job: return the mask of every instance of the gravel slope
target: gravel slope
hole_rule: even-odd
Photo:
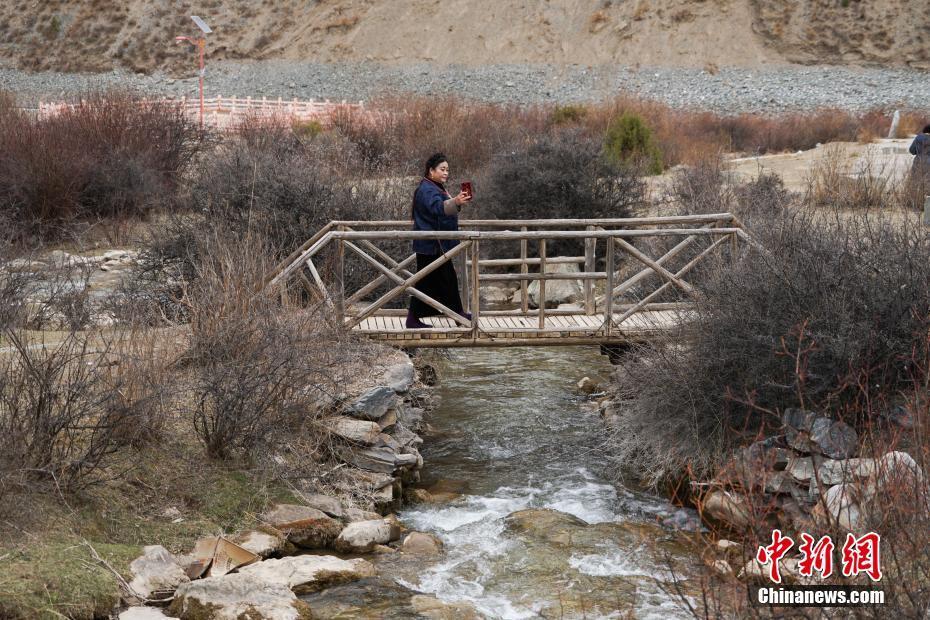
[[[369,100],[388,93],[441,94],[486,101],[523,104],[599,101],[624,93],[662,101],[677,107],[696,107],[727,113],[808,110],[823,107],[863,110],[876,107],[927,109],[930,96],[930,73],[909,69],[870,69],[790,66],[764,69],[726,68],[712,75],[702,70],[682,68],[650,68],[525,65],[492,65],[480,67],[441,67],[424,64],[399,67],[374,64],[325,64],[283,61],[218,61],[207,66],[207,96],[215,94],[277,98]],[[0,89],[15,93],[23,106],[33,106],[37,100],[61,100],[85,91],[117,87],[168,96],[197,96],[197,78],[175,80],[161,74],[143,75],[116,71],[99,74],[29,73],[10,68],[0,68]]]

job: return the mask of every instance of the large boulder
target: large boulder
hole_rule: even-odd
[[[858,503],[859,493],[855,484],[841,484],[830,487],[826,490],[821,501],[814,510],[814,515],[822,521],[834,523],[843,529],[852,532],[860,530],[863,524],[862,514]]]
[[[285,585],[297,594],[311,593],[333,585],[344,583],[375,575],[375,567],[370,563],[363,559],[345,560],[330,556],[301,555],[279,559],[268,560],[242,568],[240,573],[273,583]]]
[[[479,296],[481,301],[491,305],[498,305],[508,303],[512,297],[513,291],[510,289],[499,286],[487,285],[479,288]]]
[[[785,427],[800,431],[810,432],[814,421],[822,416],[816,412],[795,408],[786,408],[782,415],[782,421]]]
[[[441,540],[431,534],[420,532],[412,532],[405,537],[400,549],[405,553],[416,555],[434,556],[442,554],[443,548],[443,544]]]
[[[400,532],[396,524],[383,519],[365,521],[359,521],[348,524],[339,535],[333,544],[336,550],[345,553],[366,553],[371,551],[376,545],[388,543],[399,538]]]
[[[281,532],[269,527],[259,530],[251,530],[242,532],[231,538],[231,541],[237,545],[264,559],[280,553],[285,553],[289,546],[286,536]]]
[[[574,301],[583,297],[583,288],[581,280],[546,280],[545,302],[546,306],[556,306],[560,304]],[[545,273],[576,273],[580,271],[578,265],[574,263],[547,263],[545,267]],[[541,306],[540,293],[540,283],[537,279],[529,284],[527,292],[530,302],[537,307]]]
[[[376,421],[382,417],[389,409],[394,407],[399,400],[395,391],[392,387],[384,386],[380,386],[371,389],[346,407],[344,411],[349,415],[365,420]]]
[[[821,418],[816,420],[812,426],[809,439],[815,444],[818,451],[832,459],[845,459],[854,455],[858,447],[858,438],[855,430],[843,422]]]
[[[337,537],[343,528],[341,522],[327,515],[321,511],[307,506],[287,504],[279,504],[259,517],[262,521],[284,533],[291,542],[300,547],[311,549],[319,549],[328,548]]]
[[[414,431],[421,429],[424,422],[424,409],[417,407],[403,406],[397,409],[398,421],[408,428]]]
[[[385,385],[397,393],[404,393],[408,391],[415,381],[415,368],[411,360],[408,358],[393,365],[386,370],[381,380]]]
[[[129,584],[134,593],[147,599],[156,599],[169,598],[179,585],[190,580],[174,556],[162,546],[154,545],[144,547],[142,556],[130,562],[130,571],[133,577]]]
[[[748,527],[750,520],[749,510],[745,498],[738,494],[722,490],[711,490],[704,498],[702,504],[702,513],[735,529],[742,529]]]
[[[907,453],[900,451],[893,451],[885,454],[875,463],[875,470],[872,475],[872,479],[879,489],[887,488],[891,485],[901,486],[911,492],[916,491],[919,485],[924,479],[923,473],[917,462]]]
[[[251,620],[309,620],[312,616],[308,605],[298,600],[293,591],[285,584],[268,582],[255,576],[242,573],[233,573],[217,577],[211,577],[183,584],[177,590],[169,612],[183,620],[240,620],[244,618]]]
[[[377,520],[381,518],[380,514],[352,506],[350,507],[346,507],[345,516],[345,520],[349,523]]]
[[[529,508],[512,513],[506,517],[505,522],[508,529],[518,535],[530,539],[543,541],[555,547],[570,547],[574,536],[579,530],[587,526],[586,522],[573,515],[550,509],[538,508]]]

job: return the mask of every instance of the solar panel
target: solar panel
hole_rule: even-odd
[[[200,30],[205,34],[211,34],[212,30],[206,23],[205,21],[198,16],[192,14],[191,18]]]

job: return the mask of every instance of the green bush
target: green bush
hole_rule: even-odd
[[[643,165],[646,172],[653,174],[660,174],[663,170],[662,155],[653,140],[652,131],[641,117],[632,113],[625,113],[611,121],[606,134],[604,149],[608,159],[620,163],[632,163]]]
[[[581,121],[586,117],[588,112],[587,108],[581,105],[566,105],[564,106],[556,106],[553,110],[550,116],[550,122],[554,125],[560,125],[576,123]]]
[[[299,138],[312,139],[323,133],[324,129],[321,123],[316,120],[310,120],[306,121],[298,121],[294,123],[292,127],[294,132]]]

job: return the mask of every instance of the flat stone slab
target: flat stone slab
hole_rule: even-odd
[[[297,594],[305,594],[315,592],[327,587],[373,576],[377,572],[372,564],[363,559],[345,560],[330,556],[321,556],[305,555],[263,561],[240,569],[240,573],[277,584],[284,584]]]
[[[379,434],[381,433],[381,427],[377,422],[352,418],[343,416],[334,416],[324,420],[323,424],[331,433],[348,441],[365,445],[372,445],[377,443]]]
[[[164,547],[157,545],[143,547],[143,555],[130,562],[130,568],[133,578],[129,584],[134,592],[146,598],[168,598],[180,584],[190,581],[188,577],[174,556]]]
[[[273,583],[242,573],[233,573],[217,577],[210,577],[181,585],[168,611],[183,620],[239,620],[244,617],[253,620],[300,620],[311,617],[309,607],[298,599],[287,585]]]
[[[143,607],[131,607],[119,614],[118,620],[180,620],[173,616],[166,615],[161,609],[154,607]]]
[[[288,504],[279,504],[269,511],[260,516],[261,520],[286,534],[287,538],[296,545],[311,549],[328,548],[338,535],[342,528],[342,524],[318,509],[307,506]]]

